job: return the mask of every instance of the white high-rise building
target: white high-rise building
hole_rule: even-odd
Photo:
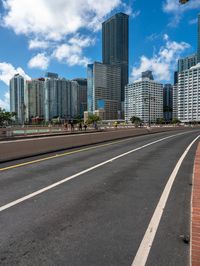
[[[72,119],[78,116],[78,105],[77,101],[78,97],[78,90],[79,86],[77,82],[75,81],[71,81],[64,78],[59,78],[54,75],[56,74],[51,73],[51,77],[47,77],[45,78],[44,87],[44,110],[45,120],[48,121],[52,120],[54,118],[60,118],[68,120]]]
[[[196,121],[200,122],[200,63],[195,66],[194,66],[187,70],[180,72],[178,76],[178,119],[182,121],[183,122],[189,122]]]
[[[146,123],[150,122],[151,123],[155,123],[158,118],[163,118],[163,85],[155,81],[148,78],[145,78],[140,81],[137,81],[133,83],[126,86],[125,89],[125,120],[130,123],[130,118],[134,116],[139,117],[142,121]]]
[[[23,77],[21,75],[17,74],[10,80],[10,111],[16,113],[15,119],[17,123],[22,124],[24,123],[25,119],[25,114],[26,108],[24,98],[24,93],[25,81]]]
[[[178,84],[174,84],[176,85],[173,85],[173,111],[172,115],[173,119],[178,118]]]
[[[38,79],[33,79],[29,81],[26,81],[25,94],[26,115],[26,121],[31,122],[32,119],[37,117],[38,118],[44,119],[44,78],[40,78]]]

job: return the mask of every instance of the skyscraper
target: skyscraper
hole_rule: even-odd
[[[29,81],[26,81],[25,95],[26,115],[26,119],[29,123],[32,119],[37,117],[41,119],[45,118],[44,117],[44,83],[45,79],[43,78],[39,78],[37,79],[33,79]]]
[[[165,84],[163,90],[163,106],[164,118],[165,122],[169,122],[172,121],[172,117],[173,101],[173,86],[170,84]]]
[[[85,116],[84,115],[84,111],[87,111],[87,79],[81,78],[75,78],[77,79],[73,79],[73,81],[77,82],[78,86],[77,104],[78,111],[78,115],[81,117]]]
[[[197,40],[198,38],[197,51],[197,62],[200,63],[200,14],[198,14],[198,36]]]
[[[191,68],[191,67],[196,65],[197,63],[197,54],[193,54],[193,55],[188,56],[184,58],[178,60],[178,71],[179,73],[185,70],[187,70]]]
[[[58,117],[67,120],[73,119],[73,118],[77,117],[78,113],[78,90],[79,86],[77,82],[75,81],[71,81],[64,78],[59,78],[56,74],[52,73],[51,72],[51,76],[45,77],[44,88],[44,112],[45,120],[48,121]]]
[[[21,75],[17,74],[10,80],[10,111],[16,113],[15,119],[18,123],[22,124],[24,123],[25,115],[25,111],[24,94],[24,79]]]
[[[154,78],[152,72],[153,71],[148,70],[144,72],[142,72],[142,79],[149,78],[150,80],[154,80]]]
[[[120,114],[120,97],[121,75],[121,71],[120,67],[116,65],[104,64],[98,62],[94,62],[94,64],[89,64],[87,72],[88,76],[88,113],[95,113],[96,110],[104,110],[104,115],[103,119],[107,120],[111,120],[118,119],[118,115]]]
[[[128,83],[128,56],[129,52],[128,45],[128,30],[129,26],[128,25],[129,17],[127,14],[121,13],[117,13],[102,24],[102,42],[103,40],[102,48],[103,60],[103,64],[107,64],[116,65],[120,66],[121,70],[121,102],[124,102],[124,95],[125,87]]]

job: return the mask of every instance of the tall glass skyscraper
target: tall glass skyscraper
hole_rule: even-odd
[[[128,44],[129,38],[128,33],[129,23],[128,25],[129,17],[127,14],[121,13],[117,13],[102,24],[102,42],[103,40],[102,48],[103,60],[103,64],[106,64],[117,65],[121,67],[121,102],[124,102],[124,95],[125,87],[128,83],[128,60],[129,48]]]
[[[17,74],[15,74],[13,78],[10,81],[10,111],[16,113],[15,119],[17,123],[22,124],[24,123],[25,115],[25,111],[24,94],[24,83],[25,83],[24,79],[21,75]]]

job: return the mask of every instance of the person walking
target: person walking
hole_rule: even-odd
[[[84,128],[86,132],[87,126],[87,125],[88,124],[84,123]]]
[[[74,124],[72,119],[70,122],[71,128],[71,132],[74,131]]]

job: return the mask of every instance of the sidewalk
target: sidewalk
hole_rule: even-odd
[[[192,201],[192,207],[191,212],[192,210],[191,217],[191,266],[200,266],[200,141],[199,143],[196,154],[194,166],[193,184]]]

